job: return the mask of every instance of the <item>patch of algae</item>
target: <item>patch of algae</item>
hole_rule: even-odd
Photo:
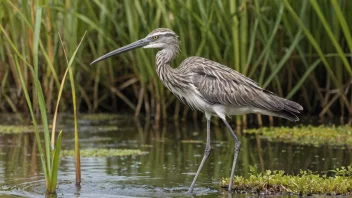
[[[196,144],[204,143],[204,141],[200,140],[181,140],[181,143],[185,143]]]
[[[79,117],[80,119],[93,121],[96,120],[94,121],[110,120],[117,119],[118,117],[118,115],[114,114],[109,114],[99,113],[101,114],[97,113],[99,114],[81,114]]]
[[[235,176],[232,188],[235,192],[242,193],[255,193],[269,195],[298,195],[302,196],[319,195],[328,195],[335,196],[337,195],[352,196],[352,167],[349,166],[334,170],[335,176],[329,178],[327,174],[323,175],[301,170],[299,175],[288,175],[283,171],[272,171],[268,170],[263,173],[256,173],[255,171],[251,171],[248,179],[240,176]],[[223,178],[220,183],[221,187],[228,188],[229,178]]]
[[[244,133],[251,134],[258,134],[261,138],[266,139],[270,141],[279,141],[289,143],[293,143],[303,145],[311,145],[318,146],[326,144],[329,145],[342,146],[346,146],[348,147],[352,145],[352,126],[345,125],[337,126],[309,126],[302,126],[290,128],[288,127],[265,127],[258,129],[248,129],[244,131]]]
[[[10,134],[23,133],[27,133],[34,132],[34,127],[31,125],[0,125],[0,134]]]
[[[80,156],[83,157],[110,157],[121,156],[140,155],[146,154],[149,152],[138,150],[140,149],[81,149],[80,152]],[[61,153],[62,156],[75,156],[75,154],[74,150],[62,150]]]
[[[34,133],[34,127],[31,125],[0,125],[0,135],[3,134],[10,134],[29,133]],[[95,132],[106,132],[119,130],[119,127],[110,125],[100,126],[101,125],[97,126],[82,126],[80,127],[80,131],[85,131],[97,133]],[[39,132],[43,132],[44,130],[43,126],[39,124],[38,128]],[[64,127],[62,126],[58,126],[56,127],[60,129]],[[52,126],[50,124],[49,129],[50,131]],[[69,130],[73,130],[71,127]]]

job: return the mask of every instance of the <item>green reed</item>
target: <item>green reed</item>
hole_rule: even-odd
[[[9,61],[13,67],[12,74],[16,77],[17,87],[23,94],[29,111],[34,128],[38,148],[46,183],[46,189],[47,193],[55,193],[58,175],[58,168],[59,164],[61,147],[62,131],[58,134],[55,145],[56,118],[64,84],[66,74],[59,85],[58,93],[58,97],[56,101],[56,107],[51,136],[52,142],[50,147],[50,138],[48,113],[48,106],[51,107],[51,100],[52,95],[47,95],[46,89],[48,85],[48,79],[42,78],[45,74],[42,69],[47,64],[39,64],[43,55],[50,66],[48,72],[53,71],[54,63],[49,61],[54,59],[51,52],[43,51],[43,44],[42,29],[48,27],[43,25],[45,11],[41,5],[34,5],[32,12],[34,20],[32,24],[25,16],[26,12],[18,13],[13,19],[11,16],[9,20],[17,21],[16,17],[18,17],[22,23],[22,27],[11,26],[16,30],[20,30],[16,28],[25,28],[27,32],[23,32],[9,33],[6,25],[0,25],[0,29],[4,39],[6,52],[9,56]],[[71,66],[81,42],[69,61],[67,60],[68,67],[65,73],[69,70],[72,92],[72,100],[74,105],[73,110],[77,111],[74,86],[74,81]],[[77,162],[79,162],[79,157],[77,117],[75,112],[74,120],[75,126],[75,139],[77,158]],[[39,132],[39,125],[37,119],[38,112],[40,113],[41,123],[44,133],[44,149],[41,142],[41,135]],[[17,8],[10,0],[7,5],[16,12],[18,12]],[[54,83],[54,79],[57,75],[48,74],[52,76],[51,83]],[[25,33],[32,39],[25,39]],[[16,39],[16,35],[20,35],[20,39]],[[33,85],[31,89],[29,85]]]
[[[77,1],[64,0],[40,1],[8,1],[0,2],[1,10],[0,19],[6,32],[22,55],[28,59],[34,51],[33,45],[38,42],[38,59],[30,60],[48,66],[35,68],[43,85],[43,93],[46,99],[46,108],[50,114],[55,110],[54,99],[58,94],[60,82],[58,78],[64,74],[65,57],[62,52],[58,35],[53,32],[60,32],[70,55],[83,32],[88,28],[87,42],[82,44],[82,50],[78,52],[75,61],[78,66],[72,70],[77,89],[77,108],[88,112],[107,111],[123,111],[131,109],[137,116],[142,112],[148,115],[155,115],[156,120],[164,119],[171,114],[176,118],[183,118],[191,113],[187,106],[182,104],[168,91],[162,85],[155,72],[155,50],[137,50],[102,62],[92,67],[88,66],[91,61],[107,52],[143,37],[152,30],[158,27],[172,28],[180,37],[182,46],[180,55],[172,65],[176,66],[187,57],[194,55],[202,56],[229,66],[254,79],[262,86],[280,95],[297,101],[305,107],[305,114],[309,114],[331,117],[337,115],[344,116],[352,114],[351,63],[352,38],[348,24],[352,22],[352,15],[349,11],[352,7],[352,3],[347,0],[312,0],[306,1],[282,0],[235,0],[196,1],[188,0],[163,0],[141,1],[137,0]],[[14,68],[15,62],[11,55],[5,38],[1,35],[0,40],[4,45],[0,46],[0,62],[2,66],[0,79],[3,83],[0,92],[0,110],[8,112],[24,112],[25,99],[11,90],[20,88],[21,84]],[[39,3],[43,9],[42,27],[39,41],[32,40],[34,32],[29,26],[34,23],[35,9],[31,9]],[[60,108],[64,111],[72,109],[73,104],[69,95],[62,95]],[[30,88],[29,69],[24,69],[24,82]],[[197,117],[198,113],[194,111],[193,116]]]
[[[33,58],[34,66],[31,66],[16,48],[16,47],[5,31],[3,27],[4,26],[0,26],[2,32],[5,36],[7,40],[10,44],[13,51],[17,54],[12,58],[14,58],[18,76],[19,77],[32,119],[35,131],[36,139],[38,146],[41,160],[46,182],[46,188],[48,192],[55,192],[56,185],[57,171],[58,170],[57,165],[52,165],[53,162],[58,164],[58,159],[60,151],[61,141],[62,132],[60,132],[53,156],[51,156],[51,150],[49,146],[50,141],[49,136],[49,128],[47,115],[42,87],[39,81],[37,69],[38,67],[38,47],[39,35],[41,24],[41,20],[42,10],[40,7],[36,9],[36,16],[34,28],[34,37],[33,54]],[[20,64],[18,60],[18,56],[24,62],[32,75],[34,86],[33,98],[31,99],[24,80],[24,74],[22,73]],[[44,140],[45,144],[44,151],[41,143],[41,138],[39,133],[38,126],[33,108],[33,107],[39,105],[44,131]]]

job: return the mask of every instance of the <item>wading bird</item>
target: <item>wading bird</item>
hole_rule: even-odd
[[[210,124],[211,116],[217,116],[221,118],[230,132],[235,142],[234,151],[234,155],[228,190],[231,191],[236,163],[240,148],[241,143],[232,129],[226,120],[226,116],[235,115],[240,115],[252,113],[257,113],[284,118],[294,122],[300,120],[295,114],[304,108],[297,103],[280,97],[269,91],[262,88],[253,80],[230,68],[213,61],[200,57],[193,56],[184,60],[179,67],[174,69],[170,65],[180,51],[180,42],[176,33],[169,29],[163,28],[158,28],[151,32],[144,38],[108,53],[95,60],[90,64],[93,64],[115,55],[140,47],[147,48],[159,48],[160,50],[156,55],[156,72],[163,84],[182,101],[188,103],[193,109],[197,109],[205,113],[207,124],[207,137],[204,155],[188,192],[192,192],[199,174],[205,162],[211,151],[210,136]]]

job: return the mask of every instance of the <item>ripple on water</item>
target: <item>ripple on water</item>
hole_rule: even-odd
[[[180,197],[184,196],[189,187],[187,182],[185,186],[176,183],[168,182],[163,178],[153,176],[132,174],[122,175],[117,172],[112,172],[107,169],[107,162],[106,158],[82,158],[81,160],[82,180],[81,187],[77,188],[75,185],[75,179],[74,158],[71,157],[61,158],[59,174],[59,179],[57,187],[57,193],[55,197],[116,197],[117,195],[120,197]],[[0,196],[3,195],[25,197],[44,197],[45,185],[44,175],[27,178],[22,181],[19,179],[16,180],[16,184],[0,184]],[[207,195],[219,192],[215,189],[204,187],[195,188],[196,195]],[[161,187],[159,181],[164,180],[165,187]],[[114,168],[119,167],[115,164]]]
[[[7,195],[15,196],[32,197],[37,197],[41,195],[44,195],[45,189],[45,180],[37,180],[35,181],[28,181],[16,184],[10,184],[12,185],[6,184],[1,184],[0,189],[0,196]]]
[[[118,197],[176,197],[185,196],[185,192],[189,189],[185,186],[181,186],[170,188],[163,188],[146,185],[132,184],[123,184],[123,182],[115,181],[83,181],[80,188],[75,186],[75,182],[71,180],[70,181],[64,180],[58,180],[57,194],[53,197]],[[0,191],[0,195],[4,195],[26,197],[40,197],[44,195],[45,189],[45,180],[39,180],[37,181],[29,182],[25,182],[15,185],[8,186],[4,185],[0,188],[7,191]],[[196,195],[204,195],[216,193],[218,191],[210,188],[195,188]]]

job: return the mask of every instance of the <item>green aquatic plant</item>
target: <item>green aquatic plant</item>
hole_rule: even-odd
[[[55,133],[52,133],[52,144],[50,147],[50,138],[48,114],[44,92],[44,83],[41,83],[41,74],[39,68],[39,56],[40,52],[38,47],[42,45],[40,35],[42,23],[42,18],[43,8],[39,6],[36,6],[33,11],[35,14],[35,19],[34,24],[32,24],[24,18],[22,14],[19,15],[22,19],[26,21],[27,28],[31,29],[33,34],[32,55],[33,64],[31,64],[27,57],[20,52],[20,48],[14,44],[16,41],[11,39],[1,24],[0,26],[0,30],[4,35],[12,50],[12,57],[16,67],[16,75],[19,79],[21,87],[23,91],[31,117],[33,124],[35,135],[46,183],[46,193],[55,193],[58,175],[58,169],[60,156],[62,135],[62,131],[59,132],[56,142],[54,141]],[[24,80],[29,77],[23,72],[28,70],[33,82],[33,89],[31,95]],[[35,112],[40,113],[42,127],[41,129],[36,119]],[[44,147],[43,149],[40,133],[39,135],[39,130],[43,130],[44,140]],[[76,54],[81,43],[80,43],[71,57],[70,64],[72,62]],[[53,121],[54,126],[52,131],[55,132],[55,128],[56,118]],[[62,79],[61,85],[63,85],[66,79]],[[60,94],[57,101],[57,107],[60,100]],[[83,37],[81,41],[82,43]]]
[[[256,169],[252,168],[248,179],[240,176],[235,176],[233,186],[234,191],[241,192],[276,195],[279,194],[298,195],[302,196],[313,195],[352,195],[352,177],[350,177],[352,172],[352,165],[347,167],[342,167],[338,169],[330,171],[335,173],[334,177],[326,174],[319,174],[308,171],[301,170],[298,175],[289,175],[281,170],[275,170],[273,171],[269,170],[257,174]],[[228,184],[229,178],[223,178],[220,183],[221,186],[225,188]]]
[[[310,126],[312,125],[304,126],[302,125],[297,127],[266,127],[255,129],[248,129],[244,130],[244,133],[249,134],[254,134],[258,135],[262,138],[271,141],[279,141],[289,143],[299,144],[304,145],[310,145],[319,146],[324,144],[329,145],[343,146],[350,147],[352,144],[352,126],[347,125],[335,126],[326,126],[322,125],[318,126]]]
[[[149,153],[147,152],[136,149],[84,149],[80,150],[81,157],[109,157],[122,156],[141,155]],[[62,150],[62,156],[75,156],[75,151],[73,150]]]
[[[25,57],[22,56],[10,38],[11,37],[6,36],[8,42],[11,43],[12,50],[15,52],[16,56],[14,56],[16,63],[17,74],[20,79],[32,120],[41,161],[43,169],[46,182],[46,189],[48,193],[55,192],[57,175],[57,166],[52,163],[58,163],[58,159],[60,150],[59,150],[61,142],[62,132],[59,133],[58,140],[55,148],[51,149],[49,145],[50,143],[48,121],[47,117],[47,113],[42,87],[39,80],[38,67],[38,56],[39,36],[41,24],[41,20],[42,8],[38,7],[36,10],[36,15],[35,24],[29,27],[34,29],[33,48],[33,66],[28,63]],[[26,65],[28,69],[29,69],[34,81],[33,98],[31,99],[26,86],[20,65],[17,59],[20,58]],[[34,106],[37,110],[37,105],[39,105],[39,110],[40,110],[44,133],[44,151],[41,142],[41,138],[39,134],[39,130],[38,126],[34,112]],[[5,30],[0,26],[2,32],[6,35]]]
[[[75,147],[75,160],[76,182],[76,186],[79,186],[81,182],[81,177],[80,156],[80,150],[79,141],[78,128],[77,111],[77,107],[75,85],[75,80],[73,76],[72,63],[73,65],[74,58],[81,43],[86,33],[87,32],[85,32],[79,45],[74,53],[72,58],[69,61],[68,59],[64,45],[60,35],[59,33],[59,36],[65,56],[66,62],[68,66],[63,77],[58,96],[57,104],[55,109],[54,116],[52,132],[52,137],[51,141],[52,145],[54,144],[55,136],[54,134],[55,132],[56,119],[58,111],[59,103],[62,94],[63,88],[67,73],[69,73],[69,77],[71,86],[71,90],[73,107],[74,127]]]

